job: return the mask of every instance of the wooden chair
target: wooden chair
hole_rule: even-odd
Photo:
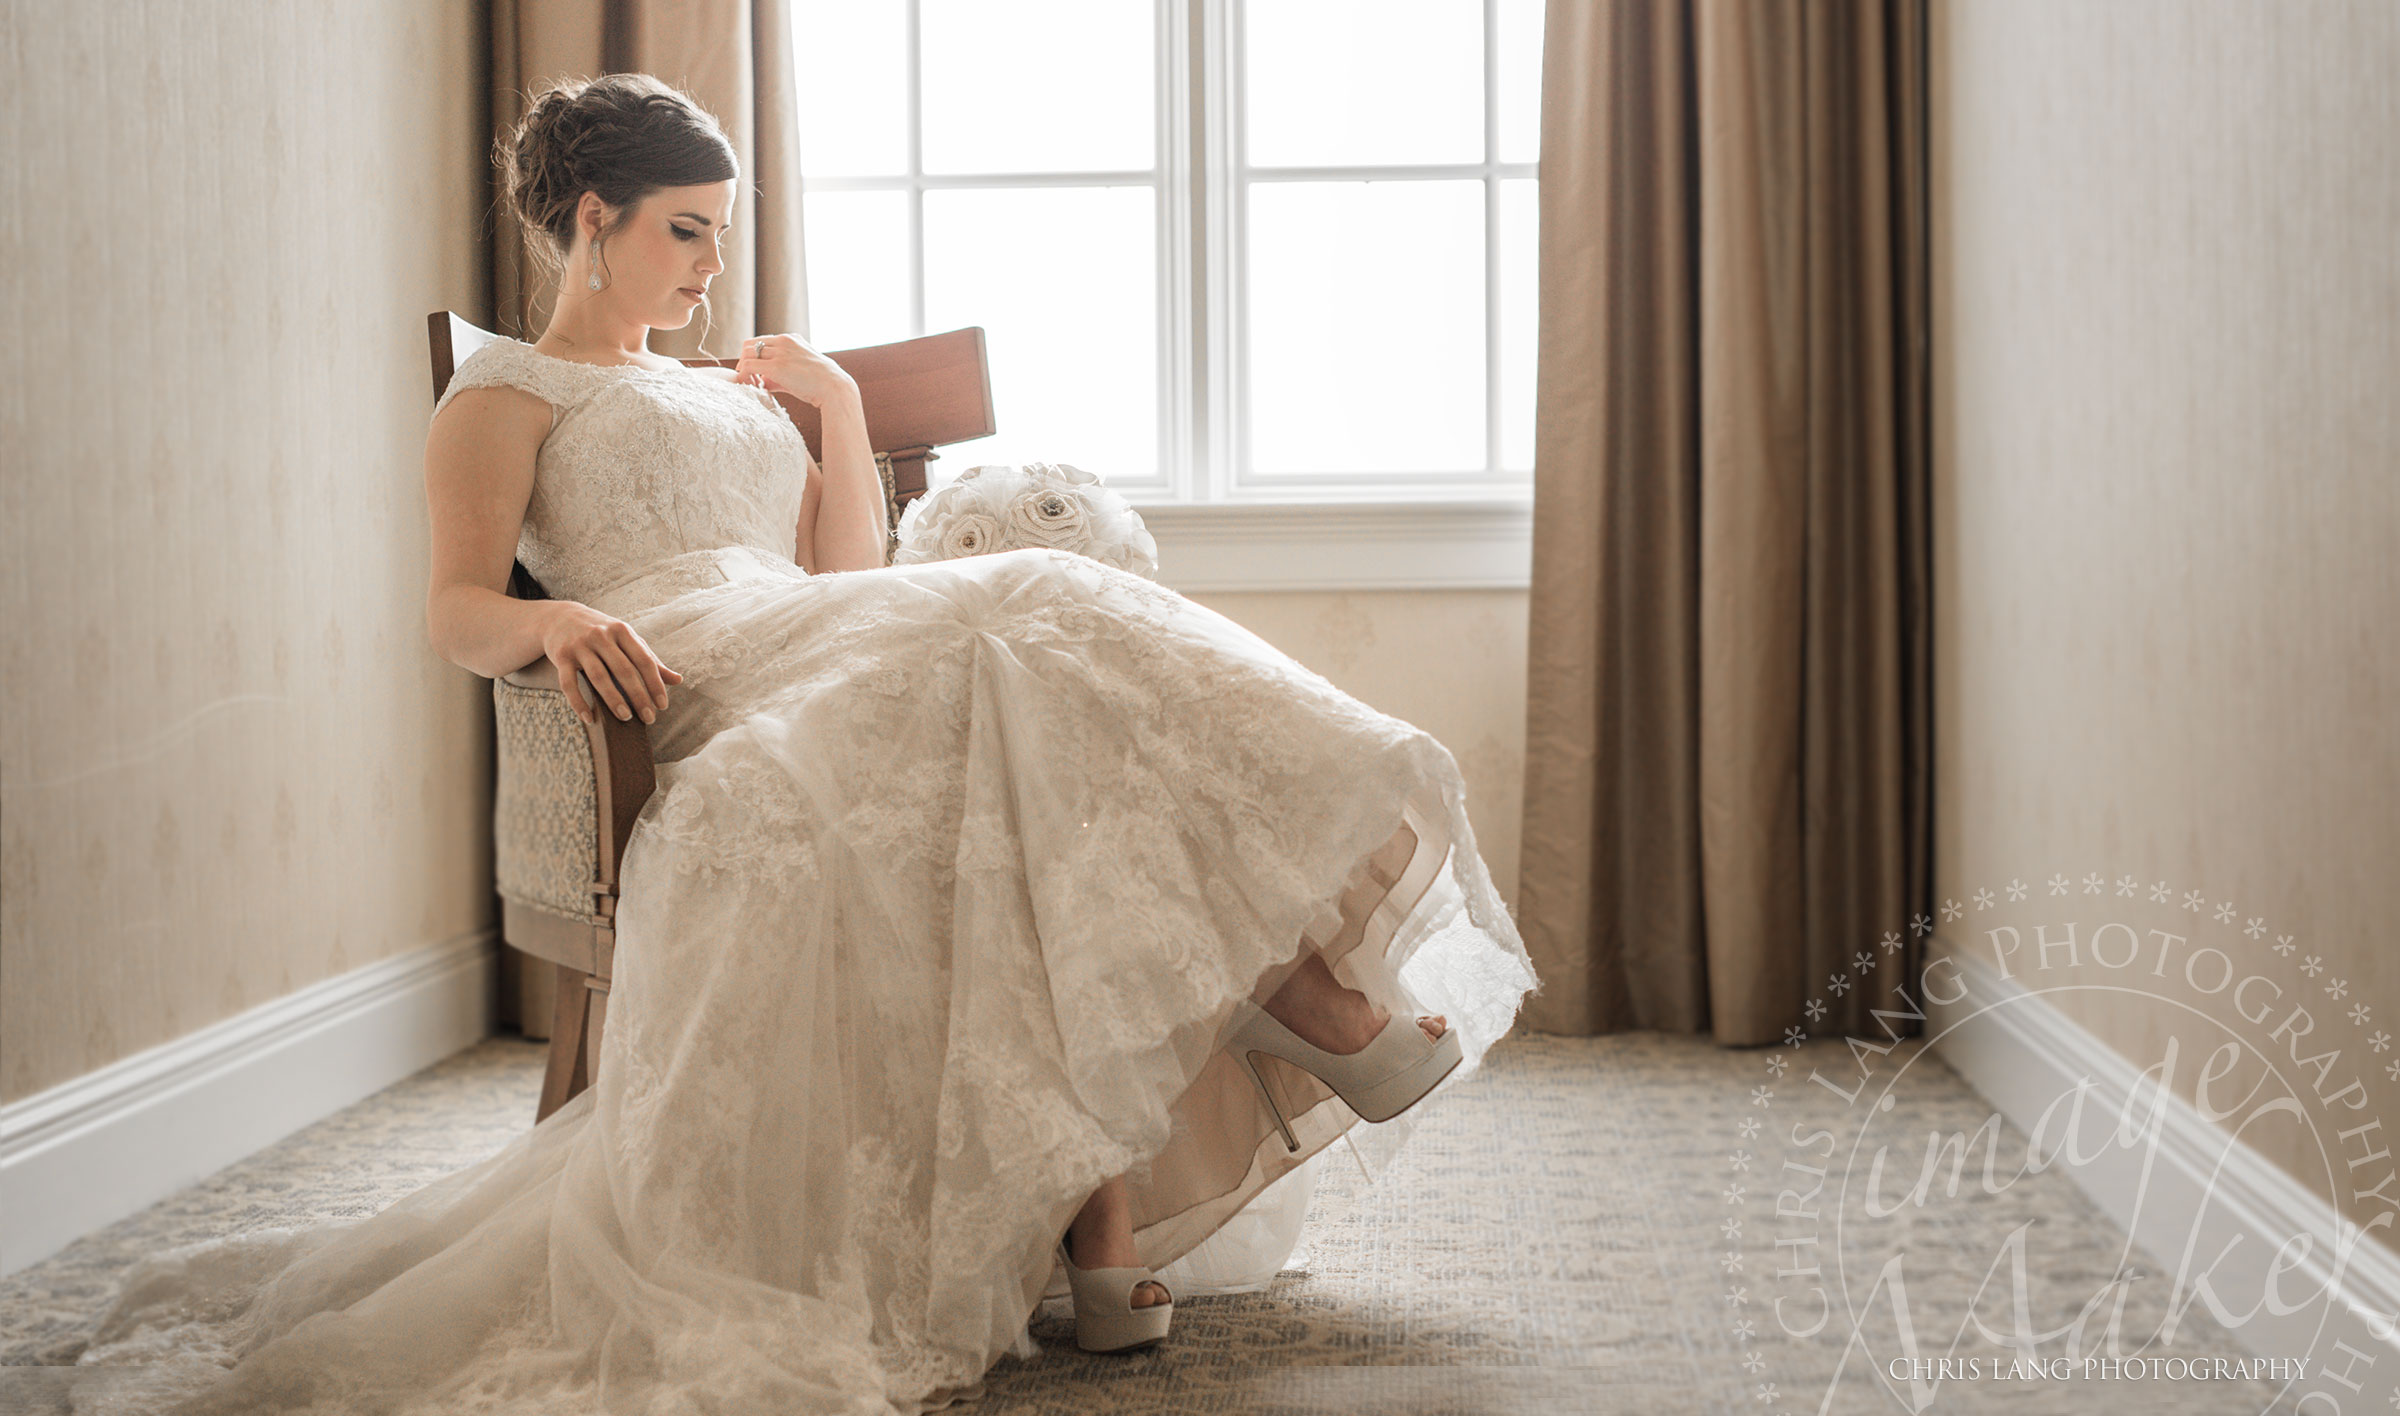
[[[537,1108],[537,1124],[587,1086],[596,1069],[612,967],[619,864],[634,821],[654,790],[653,759],[645,724],[604,711],[588,726],[570,708],[549,659],[541,658],[493,681],[497,747],[494,817],[495,876],[506,943],[555,967],[556,989],[546,1074]],[[887,565],[902,508],[926,490],[925,466],[939,447],[995,432],[983,330],[969,327],[907,341],[828,353],[857,381],[887,505]],[[434,395],[438,401],[460,361],[497,336],[445,310],[428,319]],[[814,406],[777,394],[816,457],[822,455],[821,423]],[[523,599],[550,598],[520,562],[513,569],[508,593]],[[728,366],[736,361],[693,359],[686,364]],[[580,686],[592,703],[600,702],[586,679]]]

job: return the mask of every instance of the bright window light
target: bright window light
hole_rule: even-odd
[[[978,324],[987,331],[1000,433],[942,450],[934,482],[976,463],[1057,460],[1092,467],[1139,504],[1304,500],[1412,501],[1529,497],[1532,454],[1542,0],[796,0],[794,23],[811,342],[835,350]]]

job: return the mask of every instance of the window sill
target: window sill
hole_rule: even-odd
[[[1180,592],[1318,590],[1463,589],[1522,589],[1529,586],[1532,508],[1529,498],[1446,501],[1165,503],[1134,505],[1158,544],[1161,582]]]

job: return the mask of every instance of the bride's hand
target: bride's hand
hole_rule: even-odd
[[[791,334],[756,337],[743,341],[743,352],[736,364],[737,378],[775,392],[788,394],[821,409],[829,399],[839,397],[855,398],[858,391],[854,379],[835,362]]]
[[[630,626],[576,601],[556,601],[543,633],[543,651],[558,670],[559,685],[579,718],[588,724],[596,721],[597,706],[588,705],[576,681],[579,670],[619,719],[628,721],[637,711],[646,724],[667,708],[667,684],[681,681],[683,675],[663,665]],[[634,702],[627,699],[626,685],[636,690]]]

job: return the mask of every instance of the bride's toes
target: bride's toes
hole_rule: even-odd
[[[1162,1284],[1152,1281],[1144,1281],[1135,1287],[1132,1299],[1132,1306],[1139,1308],[1151,1306],[1172,1301],[1171,1296]]]
[[[1431,1015],[1418,1018],[1419,1025],[1430,1039],[1438,1040],[1446,1031],[1446,1018],[1442,1015]]]

